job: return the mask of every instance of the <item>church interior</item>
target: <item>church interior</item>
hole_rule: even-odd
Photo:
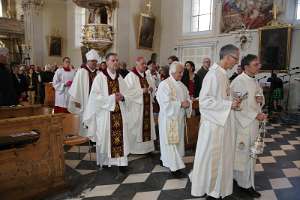
[[[65,200],[189,200],[193,199],[278,200],[300,200],[300,4],[300,0],[0,0],[0,183],[0,200]],[[210,108],[203,99],[209,86],[209,74],[215,70],[216,65],[222,65],[225,58],[233,63],[225,72],[228,80],[223,81],[229,85],[220,84],[217,88],[227,87],[226,92],[242,108],[229,107],[228,113],[247,113],[244,101],[248,101],[253,93],[228,92],[232,84],[242,76],[253,60],[258,62],[259,71],[254,73],[251,79],[261,90],[252,98],[263,97],[265,103],[257,103],[263,115],[252,118],[258,123],[254,132],[251,128],[248,134],[259,132],[248,148],[261,148],[245,158],[254,162],[250,183],[251,191],[242,188],[234,173],[226,165],[221,167],[210,153],[218,143],[201,146],[207,138],[204,132],[216,134],[209,125],[205,126],[211,118],[206,113]],[[215,179],[196,174],[195,159],[204,164],[211,157],[210,165],[209,173],[218,168],[224,174]],[[202,188],[217,182],[214,190],[222,192],[216,194],[208,189],[203,195],[196,195],[194,179],[203,180]],[[223,143],[225,149],[243,148],[249,145],[239,141],[232,125],[229,132],[224,131],[224,138],[235,132],[231,147]],[[188,100],[180,101],[179,108],[184,114],[178,118],[175,109],[169,112],[163,110],[175,105],[186,90]],[[133,142],[145,144],[143,151],[135,150],[130,140],[125,141],[126,134],[137,135]],[[230,179],[231,192],[227,194],[222,187],[228,187],[221,181],[233,173]],[[219,109],[211,119],[217,121],[227,107],[215,104]],[[115,120],[121,116],[121,136],[114,132]],[[177,162],[178,157],[183,166],[175,170],[166,162]],[[122,150],[115,152],[115,137],[122,140]],[[182,82],[174,87],[167,81],[171,77],[174,82]],[[183,94],[176,94],[180,85],[185,86]],[[171,144],[171,132],[175,134],[175,142]],[[108,158],[104,156],[105,148],[109,149]],[[164,98],[168,94],[171,100],[168,104]],[[227,130],[224,123],[217,129]],[[151,141],[150,151],[144,150]],[[68,88],[69,92],[61,93],[62,89]],[[60,80],[70,77],[61,85]],[[135,119],[138,125],[130,126]],[[166,151],[176,151],[171,153],[164,155]],[[232,156],[224,155],[229,161]],[[79,77],[86,72],[86,78]],[[69,107],[74,100],[75,107]],[[165,129],[167,136],[162,136]],[[216,82],[224,80],[219,77]],[[183,155],[179,152],[182,147]]]

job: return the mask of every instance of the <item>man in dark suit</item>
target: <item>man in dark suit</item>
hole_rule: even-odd
[[[202,83],[205,76],[208,71],[210,66],[211,66],[211,62],[210,58],[204,58],[203,61],[201,68],[197,71],[197,74],[200,80],[200,91],[202,87]]]
[[[13,79],[12,75],[7,67],[9,55],[9,52],[7,48],[0,48],[0,106],[6,106],[17,105],[18,103],[17,95],[16,93],[16,89],[14,86]]]

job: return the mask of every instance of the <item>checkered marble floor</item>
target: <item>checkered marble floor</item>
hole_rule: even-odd
[[[170,175],[168,169],[159,165],[159,153],[150,155],[131,155],[129,158],[129,172],[125,175],[119,174],[116,167],[101,170],[96,166],[94,148],[90,158],[88,146],[81,146],[79,154],[77,146],[69,148],[65,146],[66,170],[67,178],[70,184],[71,191],[59,199],[79,199],[90,200],[94,199],[105,200],[125,200],[129,199],[138,200],[164,200],[201,199],[190,196],[190,189],[191,185],[187,177],[180,179],[176,179]],[[256,188],[262,195],[261,200],[300,200],[300,125],[294,125],[270,124],[266,127],[268,132],[265,139],[266,146],[262,155],[257,159],[256,170]],[[187,175],[190,172],[194,158],[193,152],[187,152],[187,156],[183,159],[187,166],[184,171]],[[234,196],[238,199],[250,199],[236,192]]]

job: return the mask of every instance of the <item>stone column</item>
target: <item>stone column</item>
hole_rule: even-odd
[[[44,47],[43,34],[42,13],[43,4],[44,4],[42,0],[22,0],[22,5],[24,13],[24,22],[25,40],[25,44],[30,46],[31,47],[30,54],[30,59],[31,57],[30,64],[32,64],[42,66],[43,64],[43,53]]]

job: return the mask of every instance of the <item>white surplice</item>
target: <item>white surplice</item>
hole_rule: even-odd
[[[259,130],[259,123],[256,119],[257,114],[261,113],[261,107],[256,101],[256,94],[258,93],[262,94],[262,90],[259,85],[257,81],[253,78],[244,73],[235,78],[231,84],[231,92],[239,92],[242,94],[248,93],[248,98],[242,101],[240,108],[241,108],[241,111],[236,111],[234,112],[236,123],[235,122],[236,136],[236,149],[234,167],[234,178],[238,183],[239,186],[246,188],[254,187],[254,177],[256,160],[250,157],[250,148],[254,143]]]
[[[163,166],[168,167],[171,171],[175,171],[186,167],[182,159],[185,153],[184,148],[184,139],[185,125],[186,117],[190,117],[192,110],[192,106],[187,88],[181,81],[176,81],[171,75],[169,78],[161,82],[158,88],[156,96],[160,107],[159,118],[159,131],[160,143],[161,159]],[[170,144],[168,138],[169,132],[167,127],[171,120],[175,120],[178,122],[178,126],[179,144]],[[181,102],[189,99],[190,103],[190,108],[185,109],[181,107]],[[176,94],[175,99],[172,98],[172,87],[173,87]]]
[[[70,71],[66,71],[62,68],[58,68],[60,69],[57,69],[53,78],[53,82],[52,84],[55,90],[55,106],[57,106],[63,108],[67,108],[69,103],[69,96],[70,96],[68,92],[69,89],[70,88],[65,85],[68,81],[73,81],[76,72],[74,71],[76,70],[70,69]]]
[[[125,82],[121,76],[118,77],[120,93],[124,95],[125,101],[123,102],[119,102],[119,104],[122,116],[123,128],[123,140],[124,156],[117,158],[111,158],[111,127],[110,112],[115,110],[116,102],[115,98],[115,94],[109,95],[107,77],[101,71],[96,77],[93,82],[92,87],[89,98],[88,103],[84,112],[83,119],[84,124],[88,126],[88,136],[92,141],[96,142],[96,149],[97,165],[106,165],[127,166],[128,164],[127,156],[129,152],[128,141],[128,120],[129,120],[126,109],[126,102],[131,98],[127,96],[128,92],[127,86]],[[107,71],[110,77],[115,80],[117,74],[110,73],[108,69]]]
[[[224,197],[232,194],[233,184],[233,172],[235,136],[233,130],[233,118],[231,115],[231,109],[232,101],[230,100],[229,81],[226,74],[226,71],[217,64],[213,64],[210,68],[203,81],[203,83],[199,98],[199,107],[201,115],[201,120],[193,169],[190,175],[190,179],[192,183],[191,194],[194,196],[201,196],[206,194],[215,198]]]
[[[153,116],[153,109],[152,105],[154,93],[150,94],[150,104],[151,136],[151,140],[143,143],[143,115],[144,107],[143,94],[143,90],[141,87],[139,77],[135,73],[131,72],[124,79],[127,84],[128,88],[131,92],[133,96],[132,95],[132,100],[133,100],[128,108],[128,115],[130,120],[128,122],[129,129],[128,130],[129,134],[128,136],[130,151],[130,153],[135,154],[145,154],[154,151],[154,140],[156,139],[154,119]],[[155,86],[153,85],[153,81],[150,77],[146,75],[146,78],[149,85],[151,87],[155,90]],[[143,77],[145,75],[142,73],[139,74]]]
[[[89,95],[90,88],[89,85],[89,72],[84,68],[80,68],[76,73],[72,84],[68,92],[69,92],[70,96],[68,107],[68,111],[74,114],[76,114],[80,116],[80,122],[83,122],[82,121],[83,114],[87,104]],[[87,128],[81,123],[80,126],[80,130],[79,134],[82,136],[86,136],[87,132]],[[75,103],[80,103],[81,107],[79,108],[75,106]]]

